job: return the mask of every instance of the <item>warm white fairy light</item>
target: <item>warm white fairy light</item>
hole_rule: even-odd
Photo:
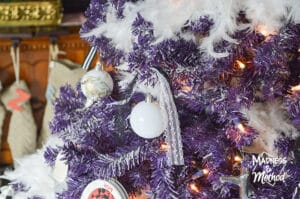
[[[264,29],[263,29],[259,31],[262,35],[267,36],[269,35],[268,31]]]
[[[199,193],[200,191],[200,190],[195,182],[191,183],[189,185],[190,190],[195,191],[193,192]]]
[[[163,143],[160,145],[160,149],[163,151],[167,151],[170,147],[167,143]]]
[[[243,124],[239,123],[237,126],[238,129],[243,133],[247,132],[246,131],[245,126],[244,128]]]
[[[180,90],[185,93],[190,93],[188,92],[192,91],[192,87],[188,85],[186,81],[184,80],[179,80],[179,84],[181,85],[181,89]]]
[[[204,169],[202,170],[204,175],[208,175],[209,174],[209,170],[208,169]]]
[[[195,180],[202,177],[207,176],[209,174],[209,170],[205,168],[205,169],[200,170],[192,176],[192,179]]]
[[[184,92],[187,93],[191,91],[192,91],[192,87],[185,85],[180,89]]]
[[[272,31],[265,25],[258,25],[256,29],[256,30],[262,34],[263,36],[267,37],[272,34],[274,34],[274,31]]]
[[[234,157],[234,161],[237,162],[241,162],[242,161],[242,157],[241,157],[237,155],[235,156]]]
[[[298,92],[296,91],[300,91],[300,84],[296,86],[292,86],[291,89],[291,91]]]
[[[236,60],[237,66],[242,70],[244,70],[246,67],[246,65],[242,62],[238,60]]]

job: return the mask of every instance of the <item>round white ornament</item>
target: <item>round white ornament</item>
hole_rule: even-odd
[[[130,117],[130,122],[131,126],[135,133],[141,137],[148,139],[156,138],[162,134],[165,128],[164,127],[163,116],[160,108],[159,105],[151,102],[147,102],[143,101],[143,102],[138,103],[132,110]]]
[[[90,106],[93,102],[99,98],[101,98],[107,96],[111,94],[113,90],[113,81],[110,75],[110,74],[105,71],[102,70],[100,65],[98,64],[97,64],[96,68],[88,72],[82,77],[81,82],[81,89],[83,93],[86,97],[87,98],[86,107]]]
[[[96,199],[100,198],[115,199],[128,199],[128,195],[126,191],[122,185],[116,180],[112,180],[114,179],[107,181],[98,179],[98,180],[93,181],[87,185],[83,192],[81,196],[81,199]]]
[[[68,169],[68,165],[62,160],[63,156],[61,153],[59,153],[56,158],[56,159],[53,171],[53,176],[55,180],[56,178],[56,181],[60,182],[60,183],[65,181],[66,177],[67,177]]]

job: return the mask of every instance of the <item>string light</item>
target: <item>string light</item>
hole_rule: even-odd
[[[291,87],[291,90],[295,92],[300,91],[300,83],[299,85]]]
[[[181,90],[186,93],[187,93],[191,91],[192,91],[192,87],[190,86],[185,85],[183,86],[182,86]]]
[[[190,183],[189,185],[189,189],[193,191],[194,192],[199,193],[200,191],[200,190],[196,183],[192,182],[194,183]]]
[[[204,169],[202,170],[205,175],[208,175],[209,174],[209,170],[208,169]]]
[[[193,89],[193,87],[189,85],[189,83],[185,80],[180,79],[179,78],[178,83],[180,86],[180,90],[185,93],[188,93],[192,91]]]
[[[199,171],[192,176],[192,179],[195,180],[204,176],[205,176],[209,174],[209,170],[207,169],[203,169]]]
[[[237,162],[241,162],[242,161],[242,157],[241,157],[237,155],[235,156],[234,157],[234,161]]]
[[[181,85],[181,89],[179,89],[183,92],[188,93],[191,91],[192,91],[192,87],[187,84],[186,80],[179,80],[179,84]]]
[[[244,128],[243,124],[239,123],[237,126],[238,129],[243,133],[247,132],[246,131],[245,126]]]
[[[160,146],[160,150],[163,151],[167,151],[170,147],[167,143],[162,143]]]
[[[259,31],[260,33],[266,37],[269,35],[268,31],[265,29],[263,29]]]
[[[239,69],[244,70],[246,67],[246,65],[242,62],[238,60],[236,60],[236,63]]]
[[[270,35],[275,33],[269,29],[266,25],[258,25],[256,29],[256,30],[262,34],[264,36],[268,38],[269,34]]]
[[[192,165],[196,165],[198,163],[194,160],[192,160],[191,163]]]

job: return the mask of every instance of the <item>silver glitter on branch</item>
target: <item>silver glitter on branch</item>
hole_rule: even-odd
[[[101,174],[101,176],[105,176],[109,178],[111,177],[122,176],[126,171],[130,170],[138,165],[146,159],[145,154],[146,147],[144,146],[143,146],[129,152],[126,154],[119,157],[115,157],[107,155],[99,154],[98,158],[102,163],[106,163],[107,166],[103,167],[105,168],[100,168],[99,171]]]

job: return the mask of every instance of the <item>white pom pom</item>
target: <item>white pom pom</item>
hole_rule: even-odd
[[[159,136],[163,133],[164,129],[164,125],[163,118],[160,107],[157,104],[148,102],[139,102],[133,109],[130,116],[130,122],[131,126],[135,133],[139,135],[139,136],[147,139],[151,139]]]
[[[111,94],[113,89],[113,81],[110,75],[106,72],[102,70],[101,69],[100,71],[98,67],[97,68],[92,70],[88,72],[82,77],[81,82],[81,89],[83,93],[87,98],[86,107],[90,106],[93,102],[99,98],[101,98],[107,96]]]

